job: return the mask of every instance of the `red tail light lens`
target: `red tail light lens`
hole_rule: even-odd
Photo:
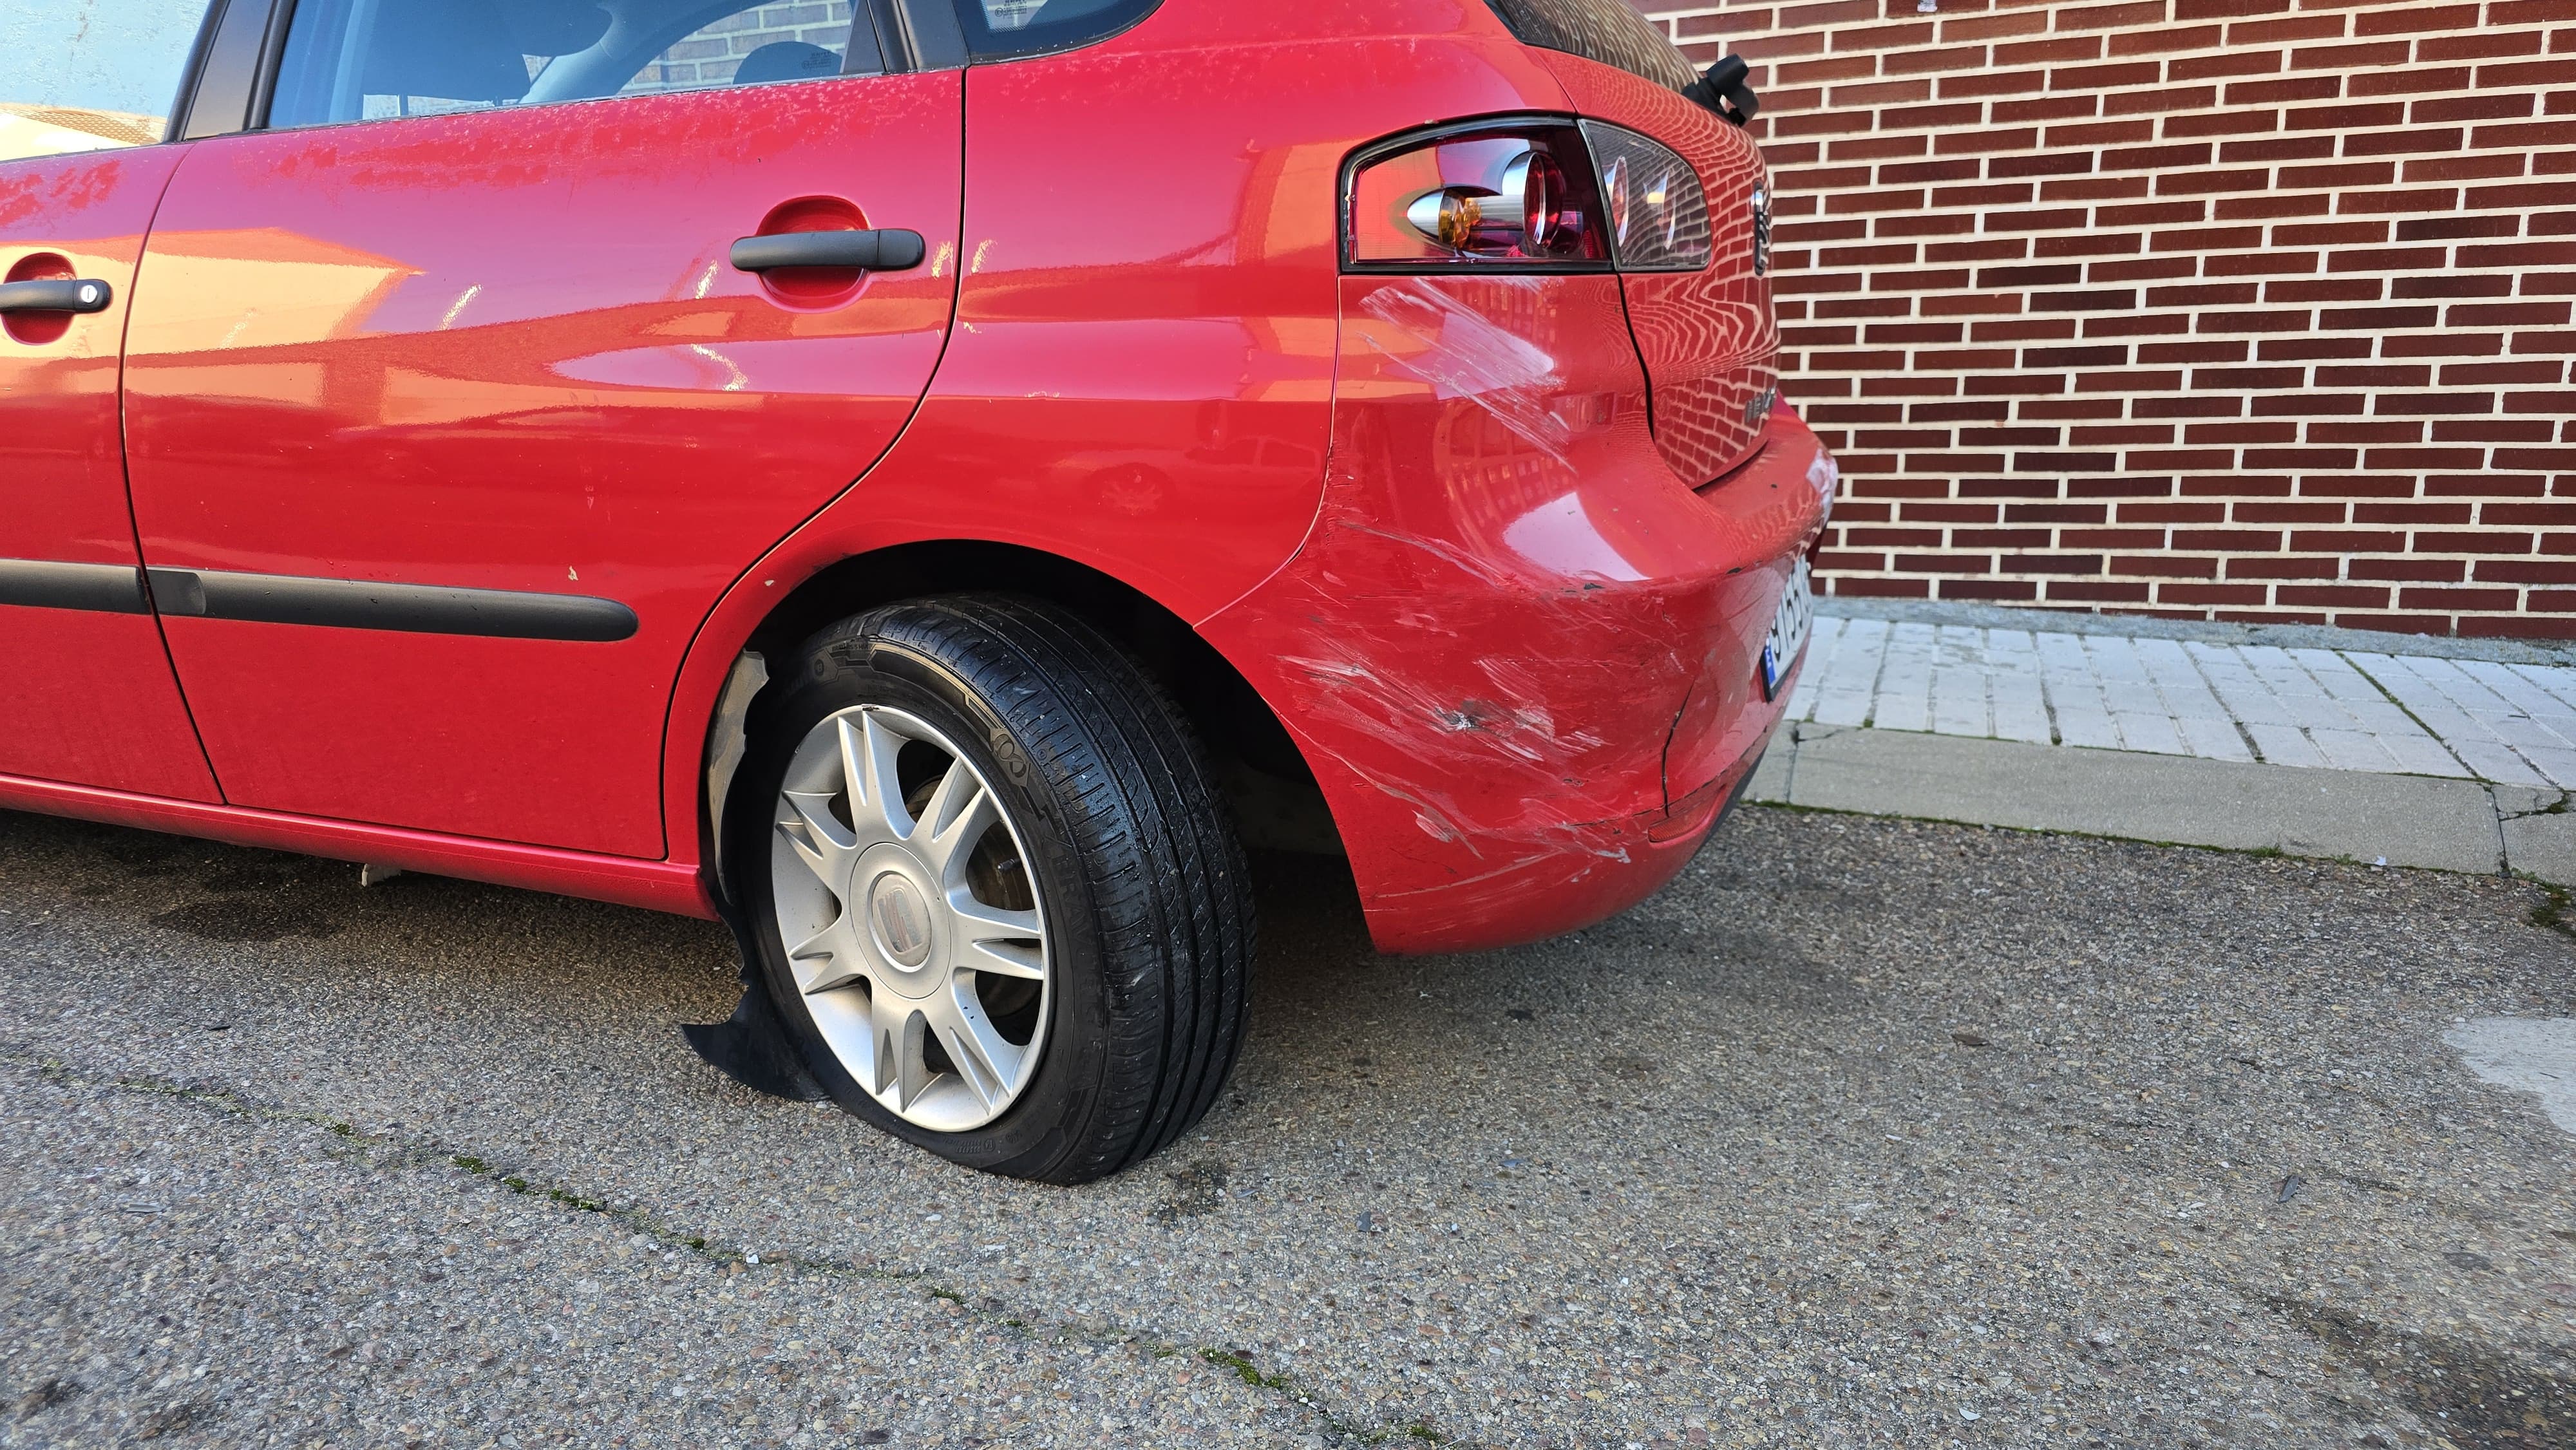
[[[1345,264],[1364,270],[1603,270],[1610,262],[1593,167],[1579,130],[1571,123],[1543,122],[1491,123],[1404,139],[1354,158],[1346,188]]]

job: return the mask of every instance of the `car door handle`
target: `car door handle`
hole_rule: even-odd
[[[926,242],[919,233],[908,230],[838,230],[778,233],[742,238],[731,245],[731,266],[747,273],[783,268],[820,268],[872,271],[903,271],[920,265],[926,256]]]
[[[110,306],[113,294],[108,282],[88,279],[43,279],[0,284],[0,313],[43,312],[97,313]]]

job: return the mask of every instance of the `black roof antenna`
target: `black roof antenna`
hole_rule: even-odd
[[[1739,56],[1730,54],[1710,65],[1700,78],[1682,92],[1685,96],[1722,115],[1741,128],[1759,111],[1759,98],[1747,82],[1750,65]]]

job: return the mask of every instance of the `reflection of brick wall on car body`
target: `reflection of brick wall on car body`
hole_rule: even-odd
[[[2576,0],[2119,0],[1635,0],[1702,65],[1731,50],[1747,57],[1764,103],[1754,129],[1775,171],[1782,389],[1840,454],[1845,482],[1818,574],[1830,592],[2486,634],[2576,637],[2576,90]]]
[[[852,7],[848,0],[816,0],[812,3],[770,5],[744,11],[709,24],[673,46],[621,91],[626,95],[730,83],[742,59],[764,45],[784,41],[803,42],[844,54],[850,30]]]

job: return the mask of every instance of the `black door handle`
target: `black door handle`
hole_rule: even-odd
[[[803,267],[877,271],[902,271],[920,265],[927,255],[924,237],[911,230],[840,230],[781,233],[742,238],[731,245],[730,260],[732,267],[747,272]]]
[[[107,309],[112,299],[112,288],[104,281],[85,279],[46,279],[0,284],[0,313],[37,312],[97,313]]]

